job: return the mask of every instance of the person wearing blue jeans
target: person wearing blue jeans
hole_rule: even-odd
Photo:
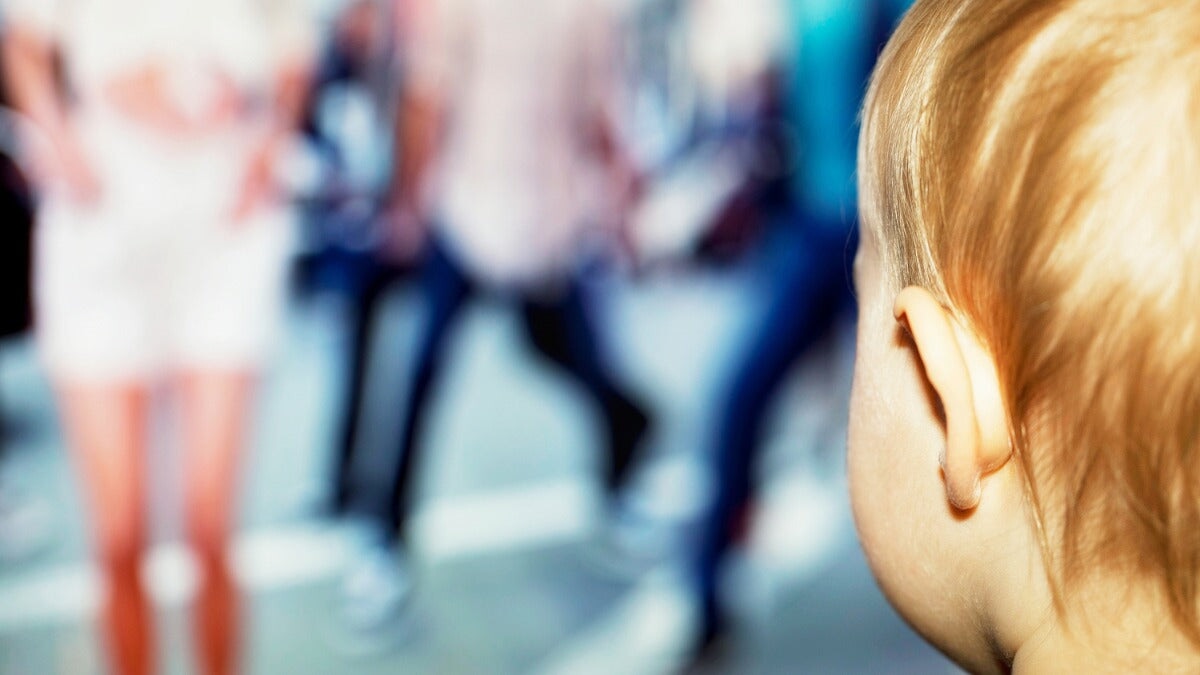
[[[468,301],[482,290],[479,282],[472,278],[447,244],[436,237],[430,242],[419,283],[421,332],[411,370],[402,415],[400,439],[384,481],[361,491],[350,510],[383,525],[382,532],[387,545],[401,543],[407,530],[411,492],[431,395],[448,356],[451,335]],[[637,446],[647,428],[648,418],[643,409],[612,377],[603,357],[585,284],[573,276],[554,287],[518,298],[527,337],[534,349],[582,388],[600,413],[604,428],[607,460],[602,472],[603,488],[612,497],[627,476]]]
[[[593,241],[618,238],[629,205],[634,167],[617,134],[621,86],[618,64],[621,24],[612,5],[604,0],[403,0],[397,11],[404,80],[397,120],[395,181],[387,198],[390,244],[401,258],[425,254],[419,287],[418,340],[406,380],[397,447],[391,452],[374,453],[382,468],[367,473],[351,494],[349,514],[366,520],[367,547],[349,566],[342,594],[344,618],[357,633],[373,633],[400,618],[413,586],[405,564],[411,489],[423,454],[426,415],[452,341],[450,337],[469,298],[486,292],[518,301],[530,343],[582,387],[600,414],[608,457],[602,479],[610,498],[621,488],[649,422],[641,406],[617,382],[604,362],[588,294],[578,273]]]
[[[798,172],[780,184],[763,187],[764,208],[781,227],[772,250],[783,252],[771,267],[765,308],[722,391],[709,459],[715,481],[710,503],[702,515],[698,538],[689,560],[694,595],[699,603],[700,625],[692,654],[699,659],[726,631],[726,622],[718,588],[721,571],[745,512],[753,498],[754,474],[761,446],[761,434],[769,406],[793,366],[828,334],[835,321],[854,306],[847,273],[848,252],[855,250],[856,226],[854,184],[856,117],[866,79],[878,48],[908,5],[908,0],[865,0],[843,3],[787,0],[796,50],[781,74],[781,115],[798,140],[796,149]]]
[[[324,507],[330,515],[347,515],[354,492],[354,471],[362,424],[376,323],[381,315],[390,291],[400,284],[411,282],[417,273],[410,265],[389,260],[382,254],[372,254],[368,259],[354,261],[354,285],[349,295],[349,340],[342,391],[343,399],[339,402],[332,472],[331,493]]]
[[[784,234],[791,258],[773,271],[764,313],[759,319],[723,393],[709,460],[714,477],[714,493],[701,521],[699,540],[692,559],[701,611],[700,646],[706,646],[724,633],[726,627],[718,590],[721,568],[734,542],[739,524],[753,496],[754,472],[762,442],[763,427],[772,401],[797,362],[827,336],[832,325],[849,311],[853,303],[845,275],[845,252],[854,249],[844,228],[809,221],[794,225]]]

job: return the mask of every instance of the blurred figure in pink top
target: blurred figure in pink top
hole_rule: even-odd
[[[400,13],[406,84],[398,124],[397,172],[389,204],[394,225],[392,247],[402,255],[422,255],[420,338],[406,388],[400,441],[387,471],[372,473],[378,480],[355,491],[349,510],[366,518],[372,531],[371,551],[351,570],[346,583],[347,619],[355,626],[371,629],[396,616],[410,592],[403,554],[412,484],[431,392],[443,367],[455,324],[470,297],[487,292],[519,303],[530,343],[588,393],[603,423],[607,460],[601,473],[606,496],[614,499],[621,491],[649,422],[647,413],[611,374],[597,336],[589,291],[579,278],[589,240],[621,241],[622,214],[632,192],[632,171],[617,136],[614,109],[619,103],[616,18],[603,0],[436,0],[402,4]]]

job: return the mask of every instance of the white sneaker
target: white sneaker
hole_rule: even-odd
[[[647,509],[630,500],[620,500],[611,513],[606,535],[611,545],[625,557],[643,564],[661,562],[673,550],[674,532],[671,524]]]
[[[601,509],[593,541],[585,549],[585,554],[591,565],[604,575],[623,580],[633,580],[669,558],[675,551],[677,534],[674,524],[659,517],[626,493],[608,503],[607,508]]]
[[[402,618],[413,593],[413,583],[406,556],[391,547],[378,545],[363,552],[357,559],[352,561],[343,582],[341,593],[342,617],[349,628],[357,632],[374,632],[390,626]]]

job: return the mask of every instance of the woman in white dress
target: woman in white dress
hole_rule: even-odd
[[[203,573],[193,636],[202,673],[233,673],[237,660],[237,597],[225,550],[233,523],[242,434],[255,374],[267,350],[282,301],[289,232],[287,212],[273,182],[273,166],[302,101],[313,36],[296,0],[2,0],[6,65],[14,102],[31,123],[30,157],[37,169],[40,196],[35,269],[36,331],[43,358],[55,384],[66,429],[86,490],[97,552],[107,585],[104,621],[114,670],[132,675],[154,671],[153,612],[138,573],[147,542],[146,451],[150,390],[167,384],[180,405],[186,470],[185,527]]]

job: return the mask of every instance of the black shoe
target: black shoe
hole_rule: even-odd
[[[723,619],[714,613],[706,613],[694,641],[689,647],[679,673],[683,675],[700,675],[724,672],[723,667],[729,664],[733,650],[733,640]]]

